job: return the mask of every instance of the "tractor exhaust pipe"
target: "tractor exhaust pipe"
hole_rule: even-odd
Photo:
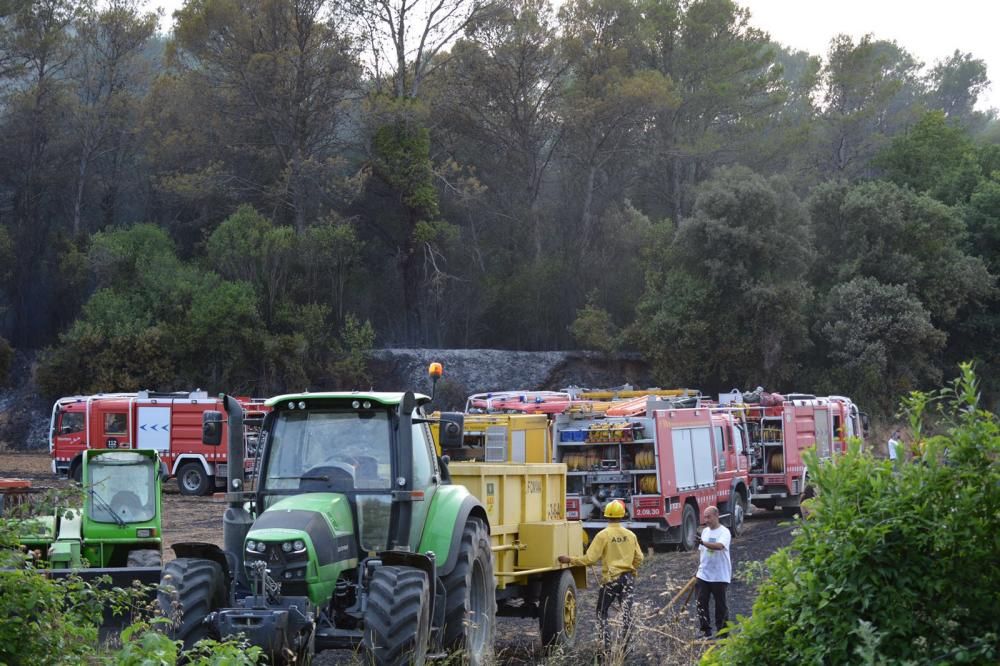
[[[239,402],[230,395],[223,396],[225,410],[228,415],[227,488],[226,498],[229,505],[223,516],[223,543],[230,574],[239,584],[246,584],[246,574],[240,565],[244,542],[253,521],[251,516],[244,506],[245,476],[245,447],[243,409]]]
[[[227,498],[231,507],[242,506],[245,480],[245,445],[243,417],[244,413],[239,401],[227,394],[223,396],[224,408],[228,415]]]

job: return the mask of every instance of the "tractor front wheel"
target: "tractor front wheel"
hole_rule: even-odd
[[[197,558],[179,558],[165,564],[157,597],[160,613],[171,621],[160,626],[171,639],[183,641],[183,649],[187,650],[200,640],[207,637],[218,638],[211,627],[203,621],[212,612],[224,606],[227,601],[222,567],[214,561]]]
[[[128,552],[127,567],[132,568],[139,568],[160,567],[162,563],[161,553],[157,550],[151,549],[139,549]]]
[[[562,570],[548,575],[543,584],[540,614],[539,618],[541,639],[544,646],[571,648],[575,641],[577,626],[577,589],[571,570]]]
[[[448,650],[463,652],[464,663],[474,666],[480,666],[491,659],[496,612],[494,568],[489,536],[486,526],[479,518],[469,518],[464,527],[457,561],[452,571],[442,579],[446,592],[445,623],[443,633],[443,646]]]
[[[420,666],[425,663],[430,633],[430,584],[426,573],[413,567],[397,566],[383,566],[375,569],[369,582],[367,603],[364,619],[363,645],[366,655],[365,663],[381,666],[395,666],[405,664]]]
[[[179,469],[177,475],[177,481],[181,495],[196,496],[206,495],[214,484],[214,478],[207,474],[200,462],[194,461],[183,464]]]

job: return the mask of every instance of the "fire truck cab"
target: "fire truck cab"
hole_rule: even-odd
[[[219,399],[210,397],[205,391],[166,393],[143,391],[135,393],[122,393],[64,397],[55,402],[51,415],[49,441],[53,473],[65,475],[79,481],[82,470],[83,452],[88,449],[152,449],[157,451],[168,475],[177,478],[182,494],[199,495],[215,492],[216,480],[225,480],[226,474],[226,451],[202,444],[202,413],[221,410]],[[253,415],[263,416],[263,403],[246,399],[243,406]],[[254,446],[256,429],[252,420],[245,435],[250,448]]]

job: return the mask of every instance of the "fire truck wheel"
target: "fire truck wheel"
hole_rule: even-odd
[[[177,480],[181,495],[198,496],[207,494],[214,481],[211,477],[206,474],[201,464],[196,461],[192,461],[181,466],[177,474]]]
[[[741,493],[734,490],[731,495],[728,506],[730,515],[728,527],[733,537],[738,536],[742,531],[744,521],[746,506],[746,501]]]
[[[680,542],[680,549],[684,551],[690,551],[694,550],[696,546],[697,518],[695,510],[691,504],[685,504],[682,514]]]
[[[68,475],[70,479],[78,484],[82,483],[82,463],[76,460],[71,467]]]
[[[550,573],[544,580],[539,620],[541,637],[544,646],[571,648],[574,644],[577,630],[577,589],[571,570]]]

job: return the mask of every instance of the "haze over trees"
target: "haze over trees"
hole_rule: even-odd
[[[960,360],[975,360],[987,395],[996,399],[1000,348],[1000,124],[974,107],[989,78],[983,62],[960,48],[941,63],[919,63],[902,43],[837,36],[822,55],[790,51],[757,28],[749,12],[730,0],[571,0],[557,7],[541,0],[190,0],[175,14],[173,34],[164,37],[136,0],[5,0],[0,3],[0,335],[16,348],[46,349],[38,376],[51,393],[202,386],[267,395],[288,387],[350,385],[365,381],[361,353],[371,345],[636,350],[652,361],[661,384],[727,390],[733,387],[843,392],[876,409],[890,409],[899,393],[938,384]]]

